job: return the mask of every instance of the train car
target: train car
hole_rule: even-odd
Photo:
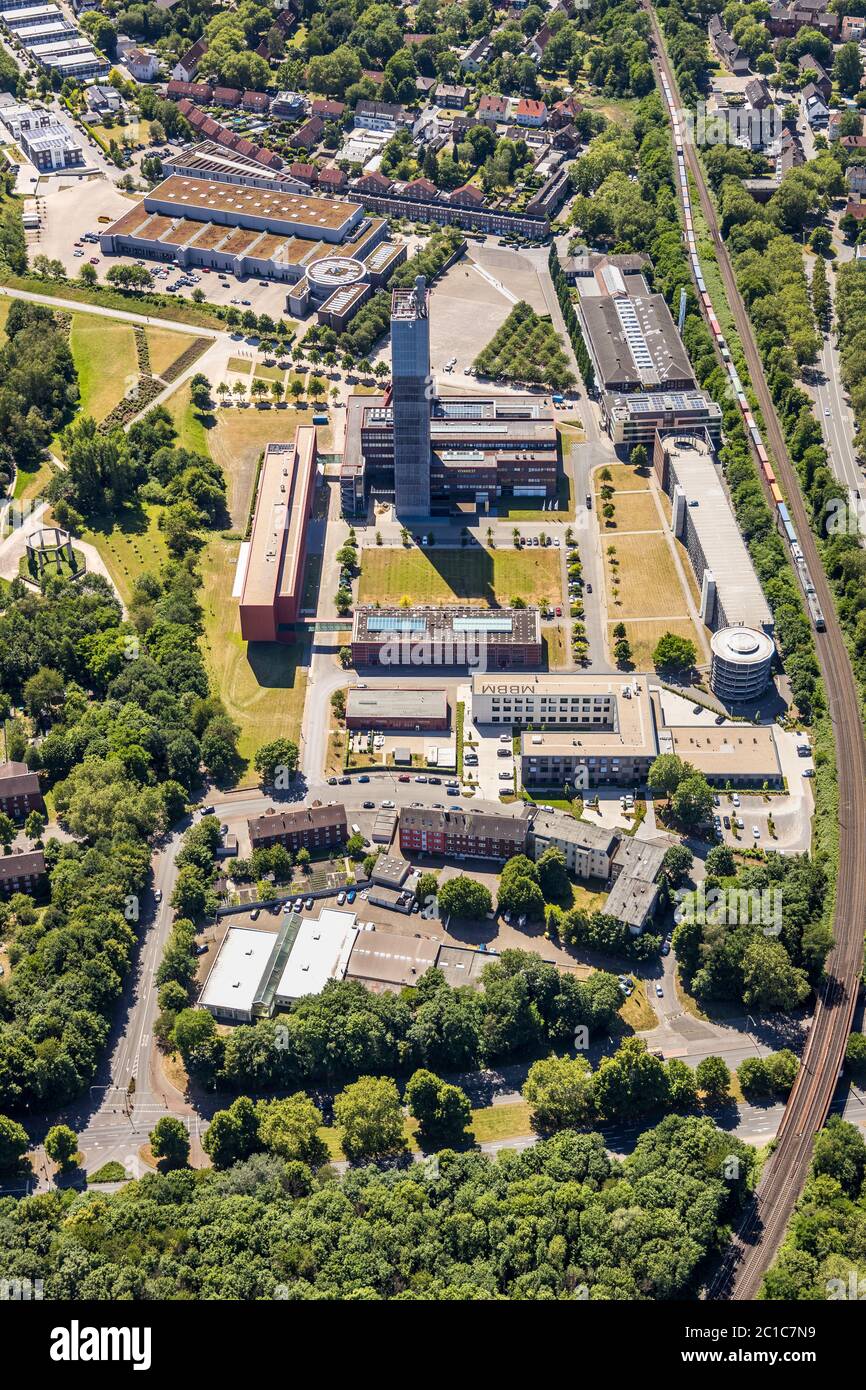
[[[765,466],[769,466],[769,461],[768,454],[759,436],[756,446],[756,450],[760,463]]]
[[[756,429],[755,421],[751,411],[747,409],[744,413],[744,418],[747,429],[751,432]]]
[[[826,630],[826,622],[821,608],[815,595],[807,595],[807,605],[811,619],[817,632],[822,632]]]
[[[749,432],[757,451],[761,446],[761,435],[756,425],[753,422],[749,428]]]
[[[783,495],[777,483],[773,482],[770,486],[771,497],[776,505],[782,504],[784,501]]]

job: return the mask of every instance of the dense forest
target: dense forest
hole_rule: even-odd
[[[621,1163],[607,1156],[601,1135],[565,1133],[520,1152],[502,1151],[494,1161],[478,1153],[440,1152],[434,1160],[392,1171],[363,1167],[338,1178],[328,1167],[315,1173],[302,1162],[259,1153],[223,1171],[176,1171],[131,1182],[115,1194],[58,1192],[18,1201],[0,1200],[0,1234],[7,1278],[42,1278],[46,1299],[527,1299],[671,1299],[695,1294],[708,1259],[720,1250],[753,1180],[754,1152],[704,1118],[670,1117],[640,1137],[633,1153]]]

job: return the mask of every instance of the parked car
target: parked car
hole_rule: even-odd
[[[201,815],[203,816],[215,814],[215,808],[212,806],[206,806],[201,809]]]
[[[160,903],[163,897],[162,890],[156,888],[153,895],[156,903]]]
[[[395,803],[392,799],[387,799],[382,801],[381,806],[384,809],[395,809]]]
[[[314,899],[311,897],[307,897],[304,903],[305,910],[312,910],[314,906]]]
[[[401,783],[408,783],[412,780],[409,774],[400,774],[397,780]]]
[[[357,895],[356,890],[350,889],[346,895],[346,899],[347,903],[352,904],[355,900]]]
[[[664,994],[662,985],[657,983],[655,987],[655,992],[657,997],[662,998]]]
[[[369,800],[364,800],[363,805],[364,809],[375,809],[376,802]]]
[[[338,906],[342,906],[346,900],[346,895],[345,891],[341,890],[338,894],[337,898],[337,902]]]

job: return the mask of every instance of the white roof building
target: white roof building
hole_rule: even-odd
[[[358,932],[355,912],[324,908],[317,919],[306,918],[301,922],[287,962],[276,987],[275,1004],[286,1004],[305,995],[320,993],[330,979],[343,979]]]
[[[249,927],[229,927],[207,979],[199,1002],[217,1018],[250,1022],[253,1017],[253,1010],[263,983],[267,978],[271,961],[282,944],[283,933]]]

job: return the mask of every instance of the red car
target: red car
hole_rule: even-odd
[[[402,783],[407,783],[411,781],[411,777],[407,774],[403,774],[398,777],[398,781]]]
[[[99,258],[90,258],[90,264],[95,266],[100,263]]]
[[[557,606],[555,610],[556,614],[557,617],[562,616],[562,610],[561,606]]]

